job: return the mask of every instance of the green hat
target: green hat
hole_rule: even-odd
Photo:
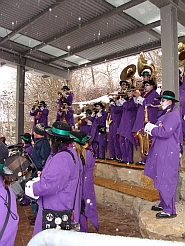
[[[80,131],[80,133],[82,137],[82,142],[84,146],[85,144],[85,142],[89,140],[90,140],[91,136],[87,135],[86,132],[82,131]]]
[[[159,97],[157,97],[157,99],[161,99],[162,98],[171,100],[175,102],[180,102],[176,99],[175,98],[175,93],[171,91],[164,91],[162,95]]]
[[[53,127],[46,127],[44,128],[47,134],[52,136],[57,137],[61,139],[72,139],[72,137],[70,135],[70,126],[67,124],[63,122],[57,121],[55,121],[52,126]]]
[[[82,137],[80,133],[81,132],[71,131],[70,135],[73,139],[73,141],[79,143],[80,145],[84,144],[82,142]]]

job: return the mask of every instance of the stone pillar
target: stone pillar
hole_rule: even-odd
[[[23,134],[24,132],[24,95],[25,77],[25,66],[19,65],[17,67],[17,85],[16,102],[16,143],[17,143],[21,141],[20,134]]]
[[[177,23],[177,9],[173,6],[170,4],[165,6],[160,9],[161,19],[161,37],[162,59],[162,87],[163,91],[166,90],[171,90],[176,93],[175,94],[177,99],[179,98],[179,80],[178,59],[178,44]]]
[[[161,19],[161,37],[162,59],[162,87],[163,91],[166,90],[172,90],[174,93],[175,91],[176,99],[180,98],[179,97],[179,79],[178,58],[178,42],[177,21],[177,11],[176,7],[175,7],[170,4],[165,6],[160,9]],[[178,184],[176,192],[176,201],[179,202],[179,187],[179,181]]]

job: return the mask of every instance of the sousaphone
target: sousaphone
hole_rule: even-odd
[[[130,78],[131,82],[131,85],[134,86],[135,86],[134,84],[135,78],[134,76],[136,72],[136,66],[134,64],[130,64],[132,65],[129,65],[123,69],[120,75],[120,79],[123,80],[129,80]]]

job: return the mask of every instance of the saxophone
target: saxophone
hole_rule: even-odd
[[[142,158],[146,158],[148,154],[150,146],[150,137],[148,133],[142,133],[142,129],[141,128],[138,132],[137,130],[136,136],[137,136],[140,148],[140,153]],[[145,106],[144,113],[144,122],[147,123],[149,122],[148,117],[148,111],[147,106]]]

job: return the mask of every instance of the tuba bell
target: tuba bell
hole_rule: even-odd
[[[129,80],[130,78],[131,82],[131,85],[134,86],[135,86],[135,78],[134,76],[136,72],[136,66],[134,64],[130,64],[132,65],[129,65],[123,69],[120,75],[120,79],[123,80]]]
[[[151,79],[155,80],[153,81],[156,82],[156,78],[155,77],[156,73],[154,64],[152,63],[153,64],[148,64],[147,61],[144,57],[144,55],[142,51],[140,54],[139,54],[137,67],[139,76],[141,77],[142,76],[142,72],[146,69],[150,69],[151,73]]]

